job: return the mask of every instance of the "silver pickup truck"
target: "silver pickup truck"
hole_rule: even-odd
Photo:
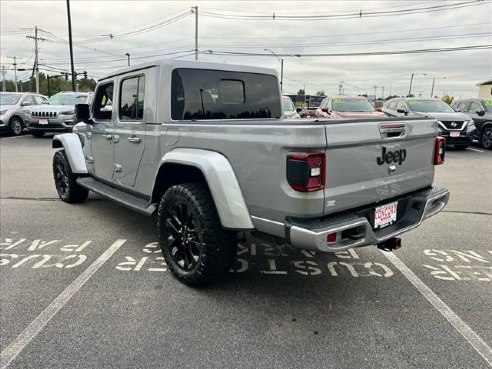
[[[260,239],[310,250],[334,252],[367,245],[378,245],[381,249],[392,250],[400,246],[398,235],[418,226],[424,220],[442,210],[449,200],[449,190],[433,186],[434,166],[444,163],[445,140],[437,137],[437,121],[424,118],[396,118],[376,120],[282,120],[281,97],[276,72],[270,69],[204,62],[162,60],[122,69],[99,80],[92,105],[76,105],[77,118],[84,122],[74,126],[73,133],[55,135],[52,146],[57,149],[53,161],[54,180],[60,198],[67,203],[83,202],[91,190],[148,216],[156,215],[159,242],[168,267],[177,279],[191,286],[199,286],[213,282],[229,270],[235,258],[238,239]]]

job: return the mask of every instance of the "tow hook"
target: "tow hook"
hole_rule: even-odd
[[[376,245],[381,250],[388,252],[390,252],[400,248],[401,246],[401,239],[396,237],[384,241]]]

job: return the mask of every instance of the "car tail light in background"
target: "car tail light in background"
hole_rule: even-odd
[[[287,179],[289,184],[295,191],[302,192],[312,192],[324,189],[325,185],[325,166],[326,160],[325,153],[321,152],[314,152],[302,153],[296,152],[288,154],[287,159]]]
[[[438,137],[436,140],[435,146],[434,159],[434,165],[440,165],[444,163],[445,157],[445,153],[446,139],[443,137]]]

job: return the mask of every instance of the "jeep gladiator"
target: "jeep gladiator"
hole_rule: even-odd
[[[423,221],[443,209],[449,198],[449,190],[433,186],[434,166],[444,162],[445,141],[438,136],[436,119],[418,118],[387,118],[366,120],[282,119],[281,96],[276,71],[264,68],[189,61],[161,60],[119,70],[99,80],[91,105],[76,105],[77,118],[84,122],[74,126],[73,133],[55,135],[52,147],[57,148],[53,160],[54,181],[60,198],[67,203],[83,202],[92,191],[149,216],[156,215],[159,244],[169,269],[178,280],[191,286],[200,286],[216,281],[229,270],[235,259],[238,240],[261,239],[316,251],[334,252],[367,245],[378,245],[381,249],[392,250],[400,246],[398,235],[416,227]]]

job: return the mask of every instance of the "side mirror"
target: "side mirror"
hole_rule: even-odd
[[[328,114],[330,114],[329,110],[327,109],[329,108],[322,108],[322,110],[321,108],[322,112],[324,112]]]
[[[21,104],[22,107],[31,106],[31,103],[27,101],[23,102]]]
[[[90,119],[90,109],[88,104],[76,104],[75,107],[75,111],[77,120],[81,121],[88,124],[92,124],[92,122]]]
[[[476,112],[478,114],[476,115],[483,116],[485,115],[485,111],[484,110],[481,110]]]
[[[407,115],[408,113],[406,109],[397,109],[397,113],[399,113]]]
[[[303,109],[299,107],[297,107],[296,110],[297,113],[300,113]]]

